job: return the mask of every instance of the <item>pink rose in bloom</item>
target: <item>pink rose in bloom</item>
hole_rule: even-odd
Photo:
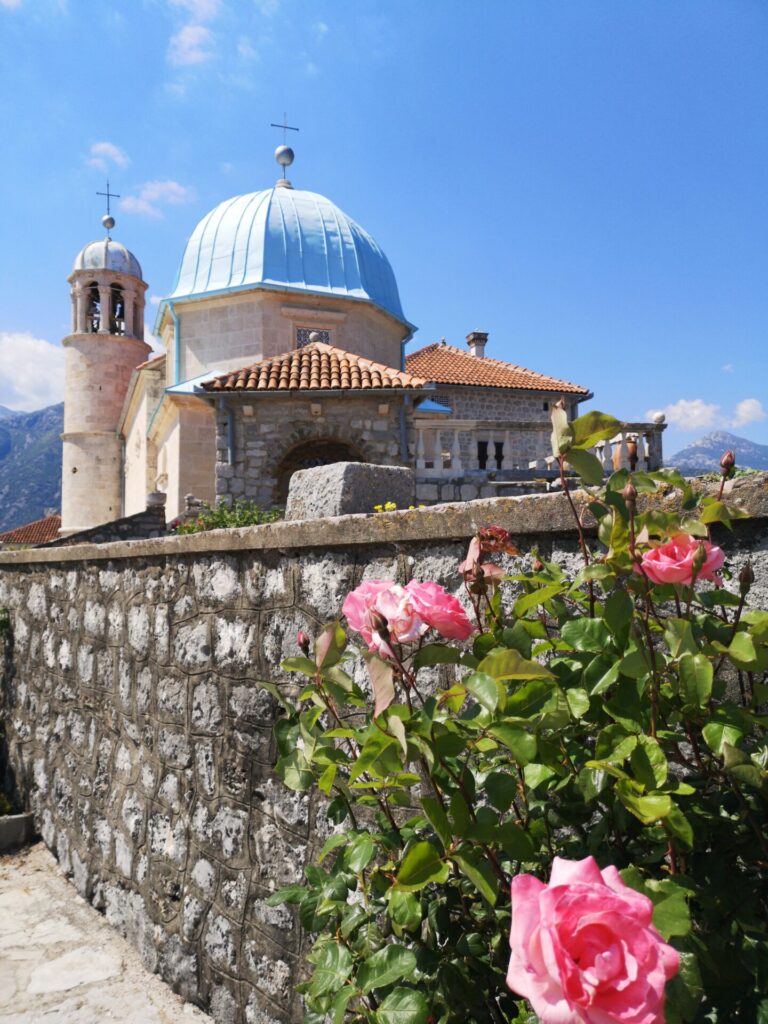
[[[703,541],[682,533],[664,544],[645,553],[642,558],[642,572],[655,584],[672,584],[677,583],[691,586],[695,579],[708,580],[722,586],[722,580],[718,573],[725,560],[724,552],[718,547],[714,546],[708,541]],[[706,552],[706,558],[698,574],[694,574],[694,559],[702,543]]]
[[[411,580],[405,589],[410,593],[422,619],[445,638],[450,639],[465,640],[475,631],[466,613],[457,599],[446,592],[444,588],[433,582],[418,583]]]
[[[601,871],[592,856],[577,862],[554,858],[549,886],[527,873],[512,879],[512,923],[510,937],[511,957],[506,981],[511,990],[528,1000],[543,1024],[664,1024],[664,996],[666,983],[679,968],[679,953],[665,942],[652,924],[652,900],[626,886],[613,866]]]
[[[346,597],[342,610],[351,628],[359,632],[368,645],[369,649],[389,658],[394,656],[389,642],[414,643],[429,630],[429,624],[422,618],[412,595],[403,587],[391,581],[372,580],[364,582]]]

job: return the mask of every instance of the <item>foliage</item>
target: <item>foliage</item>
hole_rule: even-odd
[[[190,534],[214,529],[240,527],[265,524],[277,521],[282,517],[282,512],[278,509],[265,510],[252,501],[244,499],[239,499],[230,505],[222,499],[216,508],[206,504],[203,512],[190,522],[179,518],[170,524],[175,534]]]
[[[286,712],[277,723],[278,771],[288,788],[326,797],[333,831],[301,883],[281,889],[270,902],[296,904],[301,925],[313,935],[309,980],[302,985],[308,1024],[445,1024],[533,1022],[537,1017],[505,986],[510,920],[510,879],[523,871],[547,880],[554,856],[576,860],[591,855],[653,901],[655,926],[681,953],[681,973],[667,986],[667,1024],[767,1020],[768,1016],[768,749],[765,708],[768,697],[768,611],[748,608],[751,570],[742,569],[737,595],[716,584],[679,583],[654,584],[642,571],[643,554],[681,533],[705,540],[713,523],[728,526],[744,513],[718,498],[697,496],[674,470],[649,473],[618,472],[588,492],[588,507],[597,524],[597,542],[584,536],[580,498],[565,491],[576,515],[584,566],[574,577],[545,559],[503,581],[480,560],[462,562],[467,594],[479,627],[471,646],[421,640],[411,645],[392,643],[388,660],[365,651],[374,698],[352,678],[350,663],[355,655],[339,622],[331,624],[283,668],[305,678],[296,700],[267,684]],[[553,413],[553,446],[564,481],[566,460],[587,482],[596,479],[589,447],[615,433],[615,421],[595,412],[570,423],[557,407]],[[654,491],[672,485],[681,492],[681,512],[653,503]],[[434,666],[452,666],[453,681],[437,687]],[[510,583],[516,584],[516,599],[501,600]],[[474,551],[499,551],[476,538]]]

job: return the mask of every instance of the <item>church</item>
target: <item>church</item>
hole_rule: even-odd
[[[488,334],[473,329],[461,348],[442,341],[405,353],[417,329],[403,312],[394,271],[374,237],[326,197],[294,187],[285,175],[295,155],[285,144],[275,154],[283,174],[273,187],[224,200],[202,219],[189,237],[172,291],[160,302],[154,329],[163,347],[158,356],[144,340],[145,283],[138,258],[110,236],[116,222],[109,214],[103,219],[106,237],[83,247],[71,272],[72,332],[65,340],[65,396],[61,533],[67,535],[144,510],[149,492],[163,492],[169,520],[183,512],[187,495],[212,503],[247,498],[269,508],[285,503],[290,477],[298,469],[344,460],[413,467],[420,503],[512,494],[543,487],[553,476],[549,446],[549,404],[564,397],[571,417],[592,393],[585,387],[488,356]],[[616,466],[660,467],[662,423],[625,423],[622,433],[596,452],[609,472]]]

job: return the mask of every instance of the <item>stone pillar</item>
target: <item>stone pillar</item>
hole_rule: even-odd
[[[111,311],[111,287],[107,284],[99,284],[98,288],[99,292],[100,314],[100,334],[110,333]]]
[[[126,288],[123,293],[124,309],[124,334],[137,337],[134,322],[134,290]]]

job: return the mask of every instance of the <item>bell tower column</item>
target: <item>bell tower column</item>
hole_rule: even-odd
[[[117,427],[133,369],[148,358],[150,347],[143,341],[145,284],[138,260],[123,246],[113,241],[109,234],[115,223],[109,213],[102,221],[107,231],[106,239],[88,244],[79,254],[69,279],[73,304],[73,332],[61,342],[65,350],[65,382],[62,483],[62,534],[66,535],[120,518],[122,507],[122,446]]]

